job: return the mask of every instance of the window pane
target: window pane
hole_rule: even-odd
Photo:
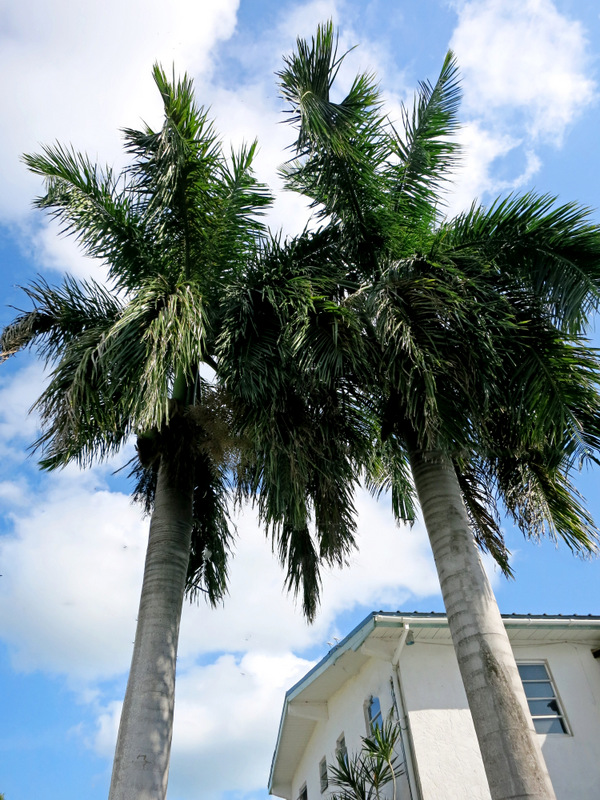
[[[324,757],[319,764],[320,786],[321,792],[325,791],[328,787],[327,763]]]
[[[556,699],[549,700],[529,700],[529,708],[532,716],[537,716],[560,715],[560,713]]]
[[[523,681],[534,680],[548,681],[548,676],[547,671],[544,664],[518,664],[518,671]]]
[[[535,683],[525,683],[523,684],[525,692],[527,698],[554,698],[554,693],[550,682],[537,682]]]
[[[536,732],[541,733],[567,733],[566,727],[562,719],[558,717],[554,717],[552,718],[537,718],[533,720]]]
[[[379,697],[372,697],[369,706],[369,719],[372,721],[379,715],[381,714],[381,706],[379,702]]]

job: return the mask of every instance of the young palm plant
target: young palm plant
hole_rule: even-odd
[[[351,755],[339,752],[337,756],[337,763],[329,769],[329,784],[333,790],[330,796],[333,800],[396,800],[397,793],[396,780],[405,771],[396,752],[396,748],[400,739],[400,729],[396,721],[389,719],[381,726],[375,726],[369,737],[362,737],[362,745],[359,753]]]
[[[283,434],[278,454],[266,452],[258,436],[251,442],[235,416],[253,410],[223,389],[220,360],[237,370],[247,384],[254,379],[235,360],[249,358],[248,346],[225,326],[238,323],[227,297],[244,298],[245,275],[255,276],[266,236],[259,217],[271,197],[252,175],[255,144],[225,158],[211,122],[194,101],[192,83],[186,78],[171,81],[157,65],[153,76],[164,102],[164,123],[160,129],[124,130],[125,142],[133,163],[119,175],[91,163],[86,157],[58,145],[24,159],[31,170],[45,179],[46,192],[36,203],[59,220],[63,232],[75,236],[85,253],[108,266],[108,286],[66,278],[59,288],[40,280],[25,289],[34,309],[20,315],[2,333],[0,349],[3,358],[32,345],[51,367],[48,385],[37,402],[43,429],[38,443],[44,468],[55,469],[73,461],[83,466],[116,453],[132,435],[137,437],[137,455],[132,471],[138,481],[134,493],[152,515],[133,657],[120,725],[110,793],[111,800],[165,800],[174,704],[175,672],[180,616],[185,592],[217,604],[225,594],[233,532],[228,515],[228,500],[261,491],[274,502],[260,510],[273,535],[273,546],[287,570],[289,587],[302,593],[304,609],[311,617],[318,597],[320,560],[340,562],[352,544],[353,518],[351,512],[353,475],[346,469],[339,484],[324,480],[323,453],[301,458],[298,471],[295,446],[302,437],[289,426]],[[317,388],[314,384],[304,392],[296,391],[298,415],[308,427],[318,410]],[[258,306],[247,324],[250,331],[263,326]],[[275,289],[255,287],[251,300]],[[314,447],[326,447],[325,436],[313,436]],[[228,356],[225,342],[238,342],[238,349]],[[317,517],[314,529],[308,530],[313,507]]]
[[[418,498],[432,547],[457,656],[493,799],[555,797],[498,609],[477,548],[488,549],[508,575],[510,567],[496,507],[499,502],[527,535],[561,537],[575,552],[595,552],[599,534],[568,477],[573,469],[598,458],[600,447],[599,367],[585,337],[585,324],[598,303],[600,283],[600,228],[590,222],[587,210],[531,194],[497,201],[488,209],[477,206],[451,220],[444,220],[442,192],[459,156],[454,141],[460,95],[455,59],[448,53],[436,84],[421,83],[412,112],[405,111],[400,131],[382,115],[380,96],[370,75],[357,76],[346,97],[335,103],[330,95],[341,61],[332,24],[321,26],[311,42],[300,40],[279,76],[297,133],[294,158],[284,169],[288,187],[306,196],[338,245],[336,263],[345,262],[345,271],[324,260],[323,270],[339,283],[328,293],[326,309],[318,296],[296,342],[298,358],[307,374],[317,374],[334,391],[345,391],[343,375],[364,418],[378,420],[379,434],[364,465],[368,482],[375,491],[390,487],[395,514],[402,519],[413,519]],[[358,330],[363,344],[354,348]]]

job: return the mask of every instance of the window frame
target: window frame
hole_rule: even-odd
[[[547,661],[538,659],[528,659],[516,661],[519,675],[526,697],[528,708],[537,734],[549,736],[573,736],[572,731],[564,710],[564,705],[561,699]],[[552,697],[528,697],[526,686],[536,684],[549,684],[553,693]],[[532,702],[541,701],[555,702],[557,709],[556,713],[548,714],[542,714],[534,713],[532,709]],[[543,667],[546,677],[537,679],[531,679],[523,678],[520,668],[528,666]],[[535,723],[539,720],[558,720],[564,730],[558,731],[540,731]]]
[[[305,781],[301,786],[301,787],[298,794],[298,800],[308,800],[308,799],[307,785]]]
[[[345,736],[344,732],[342,732],[336,741],[335,751],[336,757],[336,761],[339,757],[341,755],[345,763],[348,764],[348,751],[346,743]]]
[[[328,788],[329,784],[328,775],[328,768],[326,756],[324,756],[319,763],[319,775],[320,789],[321,793],[325,792]]]
[[[375,727],[382,729],[384,720],[380,697],[377,695],[370,695],[365,702],[364,707],[365,719],[366,721],[367,735],[371,736],[374,732]],[[371,716],[371,709],[374,702],[376,702],[378,707],[377,713],[373,716]]]

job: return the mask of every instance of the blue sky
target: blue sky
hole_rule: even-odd
[[[390,115],[395,120],[420,79],[435,79],[448,46],[455,49],[462,72],[464,162],[448,196],[449,214],[461,210],[476,197],[487,204],[498,194],[533,189],[600,208],[599,101],[600,14],[595,0],[401,0],[285,2],[278,0],[171,0],[167,10],[160,0],[93,0],[76,6],[65,0],[0,0],[0,70],[4,77],[0,132],[0,326],[25,302],[18,287],[40,274],[54,282],[65,270],[79,277],[102,275],[102,268],[82,258],[45,218],[29,209],[41,186],[20,164],[19,155],[55,140],[70,142],[103,163],[123,164],[118,128],[138,125],[140,118],[159,125],[161,109],[149,75],[155,59],[194,76],[199,101],[209,107],[224,138],[236,144],[259,137],[259,175],[277,189],[277,169],[293,136],[283,123],[274,74],[297,35],[311,35],[318,22],[331,18],[340,26],[341,48],[357,45],[340,77],[343,85],[361,68],[377,73]],[[129,500],[127,482],[113,474],[129,455],[81,474],[74,467],[54,475],[41,475],[27,450],[36,433],[36,417],[26,413],[43,387],[43,371],[34,358],[24,355],[0,368],[0,789],[8,800],[99,800],[106,797],[117,722],[132,645],[147,526]],[[250,509],[242,514],[229,598],[223,608],[186,607],[181,632],[176,716],[169,800],[259,800],[263,798],[284,693],[333,643],[373,609],[443,610],[422,526],[395,528],[387,502],[358,497],[360,546],[350,569],[325,575],[322,610],[312,628],[281,590],[283,579]],[[565,546],[530,543],[506,526],[516,579],[509,583],[489,568],[502,612],[599,614],[600,562],[574,559]],[[304,226],[307,212],[296,197],[279,195],[269,223],[292,233]],[[587,473],[578,482],[596,519],[600,518],[598,473]]]

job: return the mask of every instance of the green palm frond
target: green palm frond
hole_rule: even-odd
[[[589,210],[575,204],[558,205],[555,198],[529,193],[521,197],[513,196],[498,200],[488,209],[476,206],[440,227],[434,247],[436,251],[456,260],[466,269],[481,269],[482,263],[498,275],[498,290],[503,291],[502,281],[521,282],[547,309],[553,321],[570,333],[578,331],[598,306],[600,283],[600,226],[592,223]]]
[[[221,147],[213,124],[204,109],[196,107],[191,80],[187,76],[169,81],[163,69],[157,63],[153,71],[154,80],[163,99],[164,121],[160,130],[155,131],[148,127],[143,130],[124,129],[126,148],[135,158],[127,174],[136,192],[136,204],[161,235],[172,225],[185,226],[187,218],[193,214],[206,212],[222,161]]]
[[[332,102],[330,95],[332,87],[342,62],[346,54],[338,57],[336,36],[331,22],[318,27],[316,37],[312,37],[311,43],[301,38],[297,39],[297,52],[284,58],[285,69],[277,73],[282,95],[292,108],[292,123],[298,127],[298,138],[295,147],[299,154],[309,149],[324,148],[336,155],[352,158],[353,148],[352,135],[363,126],[379,103],[378,92],[370,76],[362,74],[356,78],[347,96],[339,103]]]
[[[133,284],[132,276],[146,275],[155,270],[156,253],[153,249],[152,242],[143,222],[135,213],[121,176],[114,174],[110,168],[101,169],[85,156],[58,144],[43,148],[40,155],[24,155],[23,160],[31,171],[45,179],[46,193],[35,201],[36,207],[48,210],[58,222],[62,235],[73,235],[85,254],[107,265],[110,277],[115,284],[126,289]]]
[[[338,751],[336,763],[329,768],[329,782],[333,790],[331,797],[335,800],[382,800],[389,795],[389,788],[392,783],[392,796],[395,797],[395,780],[406,771],[396,752],[401,733],[398,723],[392,719],[387,719],[381,727],[375,727],[370,736],[362,737],[361,750],[349,756]]]
[[[497,483],[506,510],[526,537],[537,539],[547,535],[554,540],[562,539],[573,552],[587,555],[599,552],[600,534],[594,521],[584,505],[583,500],[568,478],[565,469],[549,465],[548,458],[552,459],[557,453],[532,452],[500,458],[494,465]]]
[[[397,437],[388,434],[384,440],[375,440],[365,463],[364,480],[367,490],[378,499],[386,491],[390,495],[393,515],[398,523],[413,523],[417,515],[416,497],[411,475],[409,462],[405,449]]]
[[[449,51],[445,58],[440,75],[433,86],[427,82],[421,82],[411,115],[403,106],[403,130],[402,134],[393,128],[390,138],[390,155],[397,156],[397,161],[392,158],[389,162],[388,177],[393,207],[406,226],[415,225],[427,229],[436,219],[440,212],[440,190],[450,179],[460,151],[458,143],[452,140],[459,128],[457,113],[461,97],[457,63],[453,53]]]
[[[197,371],[205,356],[208,321],[208,311],[198,285],[191,281],[171,285],[163,278],[157,278],[142,286],[136,296],[131,298],[124,312],[107,336],[105,357],[112,365],[113,382],[119,385],[126,411],[134,427],[143,430],[161,426],[168,417],[168,407],[176,376],[180,371],[186,383],[193,387],[196,380]],[[191,398],[182,397],[183,402],[191,402]],[[139,391],[140,384],[145,390]]]
[[[348,228],[347,242],[351,246],[355,236],[361,241],[364,253],[371,253],[371,265],[381,244],[379,230],[385,209],[377,174],[386,154],[384,129],[379,110],[380,104],[379,93],[371,75],[358,75],[345,98],[338,103],[331,100],[331,89],[343,58],[337,56],[337,43],[332,23],[319,27],[311,42],[301,39],[297,40],[297,52],[285,58],[285,69],[278,73],[282,95],[291,108],[291,121],[298,127],[298,137],[295,145],[296,157],[282,171],[288,187],[309,197],[321,218],[342,221]]]
[[[455,466],[457,478],[465,505],[473,535],[480,549],[485,552],[489,552],[506,577],[515,577],[509,562],[510,555],[505,542],[504,534],[501,528],[500,519],[495,491],[496,485],[485,462],[479,461],[475,458],[455,457]]]
[[[232,553],[235,537],[235,530],[229,515],[228,506],[231,491],[230,478],[224,466],[211,460],[206,453],[202,453],[195,461],[194,523],[187,581],[187,594],[192,599],[198,598],[202,593],[213,607],[226,596],[229,575],[228,562]]]
[[[42,278],[22,289],[33,304],[33,310],[23,313],[5,328],[0,339],[0,349],[3,359],[28,346],[35,346],[38,354],[51,364],[59,358],[63,350],[68,344],[87,330],[100,326],[104,328],[116,320],[122,311],[122,303],[106,287],[91,280],[79,283],[70,277],[66,277],[61,288],[52,287]]]

